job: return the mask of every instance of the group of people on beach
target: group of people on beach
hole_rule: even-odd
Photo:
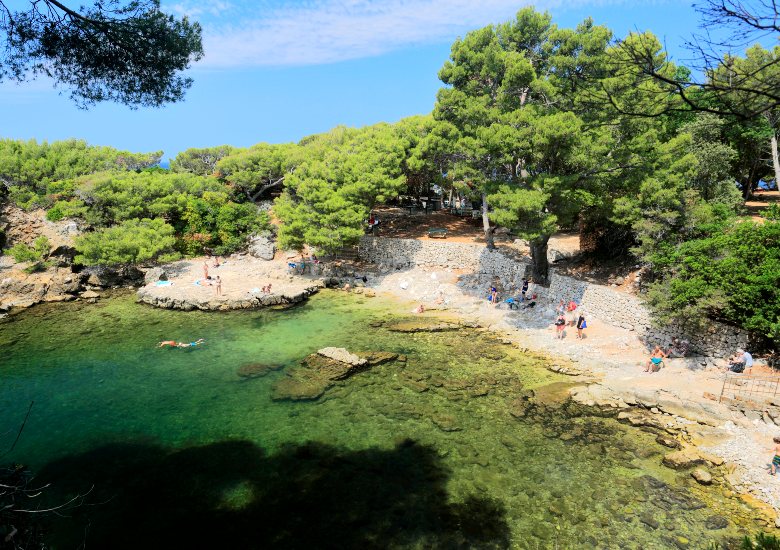
[[[587,328],[587,323],[584,312],[573,299],[569,299],[568,305],[562,298],[556,308],[556,319],[554,323],[556,330],[555,339],[564,339],[564,331],[566,326],[575,327],[577,331],[576,339],[584,339],[584,335],[583,331]]]
[[[203,284],[210,286],[215,286],[216,296],[222,296],[222,278],[218,275],[213,279],[209,274],[209,269],[208,262],[204,260],[203,267]],[[217,269],[221,265],[219,256],[217,256],[213,263],[213,267]]]

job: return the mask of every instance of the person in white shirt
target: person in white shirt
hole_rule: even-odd
[[[728,370],[735,372],[740,373],[753,367],[753,359],[751,354],[746,351],[741,349],[737,349],[735,356],[731,359]]]

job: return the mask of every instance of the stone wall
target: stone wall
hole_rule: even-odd
[[[556,301],[560,299],[573,300],[582,306],[587,315],[612,325],[636,332],[649,345],[660,344],[667,348],[674,337],[689,339],[693,353],[719,357],[731,356],[737,348],[745,348],[749,342],[747,333],[723,324],[712,322],[707,333],[696,337],[687,335],[678,326],[652,327],[650,313],[639,297],[608,287],[557,274],[552,268],[549,288],[535,287],[533,291],[543,298]],[[359,255],[362,260],[388,267],[404,268],[415,266],[433,266],[464,270],[478,275],[477,280],[498,277],[503,288],[517,288],[527,273],[531,274],[531,264],[527,257],[504,250],[488,251],[484,245],[441,241],[421,241],[409,239],[381,238],[366,236],[362,239],[359,248]]]
[[[684,338],[690,342],[692,352],[709,356],[725,357],[733,355],[736,349],[741,348],[745,349],[748,344],[748,334],[734,327],[712,321],[706,333],[702,335],[690,335],[678,326],[671,325],[661,327],[653,326],[650,312],[639,297],[604,286],[560,275],[551,270],[551,283],[547,294],[553,299],[573,300],[582,306],[588,315],[618,327],[634,331],[650,345],[659,344],[667,348],[671,343],[672,338]]]
[[[503,250],[489,250],[482,244],[458,243],[442,241],[422,241],[409,239],[386,238],[366,236],[360,242],[358,254],[361,259],[368,262],[394,268],[403,268],[415,266],[441,267],[469,271],[473,273],[490,274],[499,278],[506,284],[517,286],[530,268],[530,261],[519,254],[515,255]]]

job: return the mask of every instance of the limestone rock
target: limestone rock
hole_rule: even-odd
[[[347,350],[343,348],[329,347],[318,350],[318,354],[328,358],[354,366],[358,366],[366,364],[367,360],[356,355],[351,353]]]
[[[141,284],[144,279],[144,273],[134,266],[129,266],[117,268],[98,266],[92,266],[84,269],[83,273],[86,278],[87,284],[94,286],[105,288],[109,288],[132,285],[133,286]]]
[[[271,240],[270,235],[256,235],[250,239],[248,250],[249,254],[254,257],[269,261],[273,260],[276,250],[275,243]]]
[[[144,283],[149,284],[154,283],[158,281],[167,281],[168,279],[167,273],[165,271],[162,267],[155,267],[146,271],[144,275]]]
[[[404,333],[431,332],[439,332],[459,330],[461,325],[454,323],[444,322],[432,323],[428,321],[423,320],[419,321],[403,321],[390,324],[385,327],[390,331]]]
[[[82,293],[80,294],[81,298],[89,300],[92,299],[98,299],[100,296],[100,294],[94,291],[89,290]]]
[[[701,468],[696,468],[691,474],[694,479],[701,485],[710,485],[712,482],[712,477],[710,473],[705,470]]]
[[[681,445],[677,440],[671,437],[664,435],[660,435],[656,438],[656,442],[666,447],[673,449],[679,449]]]
[[[460,431],[462,428],[458,424],[457,419],[453,415],[447,414],[435,414],[431,416],[431,419],[436,426],[443,431],[448,432]]]
[[[556,364],[547,366],[547,369],[553,372],[569,376],[581,376],[583,373],[583,371],[572,366],[558,365]]]
[[[706,461],[695,449],[691,448],[676,451],[668,454],[663,457],[663,464],[668,467],[677,470],[690,468],[690,467],[704,464]]]
[[[302,379],[299,377],[285,377],[276,383],[273,388],[272,400],[291,400],[295,401],[316,399],[323,395],[329,385],[326,381],[318,378],[306,379]]]

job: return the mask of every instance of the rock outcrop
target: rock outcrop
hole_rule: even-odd
[[[273,260],[276,250],[275,244],[272,240],[270,235],[264,234],[258,235],[252,237],[249,242],[248,252],[251,256],[265,260]]]
[[[274,385],[272,397],[275,400],[311,400],[319,398],[334,384],[370,367],[398,359],[398,354],[387,352],[375,352],[355,354],[343,348],[337,348],[329,347],[308,356],[301,361],[299,365],[288,370],[287,375]]]

